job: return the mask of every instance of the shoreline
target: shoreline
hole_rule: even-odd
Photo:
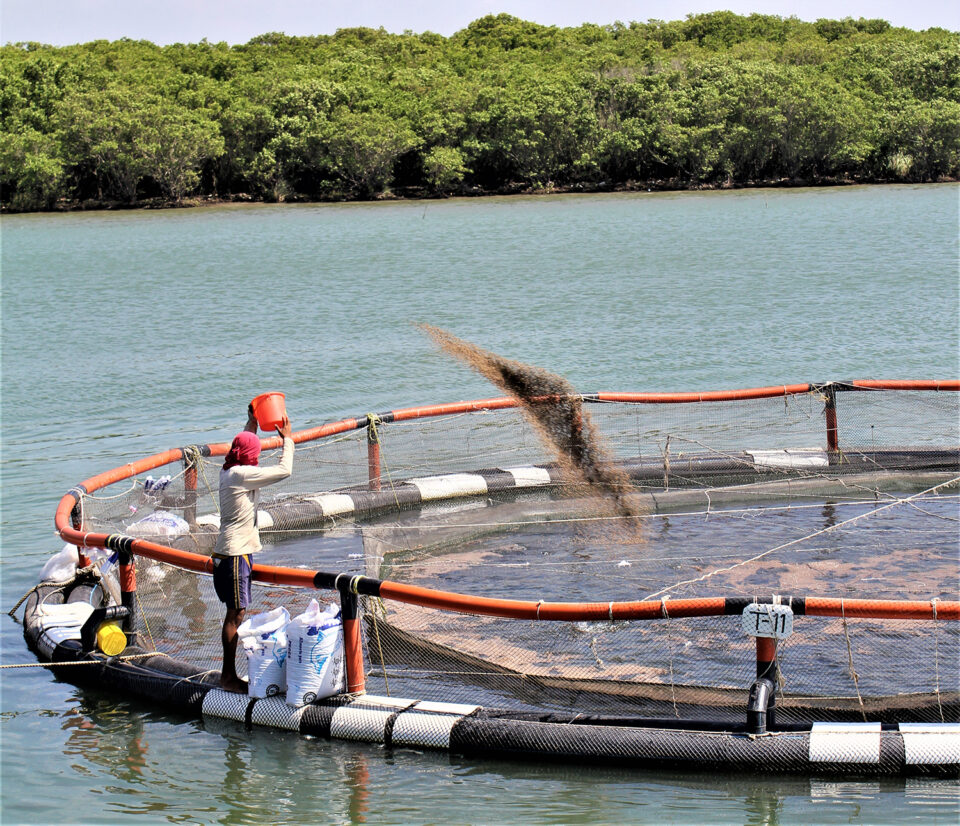
[[[61,201],[47,209],[22,210],[0,205],[0,214],[42,214],[105,211],[187,209],[242,204],[297,204],[441,201],[456,198],[480,198],[514,196],[544,196],[570,194],[597,194],[653,192],[714,192],[762,189],[828,188],[854,186],[907,185],[911,186],[950,183],[957,183],[960,178],[941,177],[936,180],[910,181],[895,179],[775,179],[733,183],[683,185],[675,181],[640,181],[614,185],[595,184],[551,185],[536,187],[517,184],[493,190],[476,188],[440,194],[414,188],[389,190],[367,198],[343,196],[320,198],[299,196],[277,199],[260,198],[244,193],[222,196],[195,196],[177,200],[166,198],[146,198],[135,202],[86,200],[82,201]]]

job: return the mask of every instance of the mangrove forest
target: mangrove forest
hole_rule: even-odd
[[[147,41],[99,41],[63,47],[18,42],[0,48],[0,200],[5,210],[187,203],[205,199],[287,201],[549,191],[949,180],[960,177],[960,34],[937,28],[916,32],[873,19],[816,20],[715,12],[680,20],[558,28],[500,15],[483,17],[451,36],[357,28],[309,38],[266,33],[242,45],[205,42],[159,46]]]

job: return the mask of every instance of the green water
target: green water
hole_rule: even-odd
[[[358,205],[250,206],[175,211],[11,216],[2,219],[2,605],[5,611],[33,584],[46,557],[61,547],[53,532],[53,512],[62,493],[82,479],[147,453],[185,444],[228,440],[242,424],[246,402],[259,391],[282,388],[298,429],[364,411],[493,395],[484,381],[442,356],[412,324],[429,321],[497,352],[560,372],[581,391],[714,389],[848,378],[956,378],[958,366],[958,192],[956,185],[719,193],[593,195]],[[957,823],[960,800],[956,783],[697,775],[452,759],[445,755],[301,739],[297,735],[188,720],[56,681],[42,669],[0,671],[3,822],[633,823]],[[32,662],[16,622],[3,618],[2,663]]]

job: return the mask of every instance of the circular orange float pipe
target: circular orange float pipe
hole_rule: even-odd
[[[810,383],[783,385],[745,389],[722,391],[668,393],[622,393],[602,392],[595,395],[601,401],[663,404],[745,400],[766,398],[809,393],[813,388]]]
[[[818,616],[881,619],[949,620],[954,621],[960,620],[960,601],[936,600],[935,607],[933,601],[884,600],[807,597],[805,601],[805,613],[809,616]]]
[[[635,393],[601,392],[585,396],[599,401],[645,403],[685,403],[757,399],[807,393],[815,389],[811,383],[720,391],[667,393]],[[399,409],[383,414],[397,421],[481,411],[514,408],[518,406],[517,400],[509,397],[497,397],[486,399]],[[164,465],[182,461],[184,452],[180,449],[173,449],[144,458],[97,475],[81,483],[80,487],[90,492]],[[946,391],[960,391],[960,380],[855,380],[850,383],[854,387],[869,389]],[[365,422],[357,418],[350,418],[294,433],[294,443],[307,442],[365,427]],[[207,445],[211,456],[225,455],[229,448],[228,442]],[[281,446],[282,442],[278,435],[260,441],[264,449],[273,449]]]
[[[549,621],[605,621],[714,616],[725,615],[726,600],[722,597],[620,602],[575,603],[496,599],[443,591],[389,581],[381,581],[377,592],[380,597],[410,604],[469,614]],[[855,618],[960,620],[960,601],[945,601],[916,601],[849,599],[808,597],[805,601],[805,615]],[[141,539],[131,539],[130,550],[140,555],[201,573],[212,573],[211,557],[171,548]],[[317,571],[257,564],[253,566],[253,577],[256,581],[316,589]],[[107,534],[77,531],[68,527],[61,532],[65,541],[86,547],[109,547]]]
[[[715,616],[724,613],[724,598],[673,600],[667,603],[649,601],[594,603],[554,603],[492,599],[432,590],[385,581],[380,586],[381,597],[419,605],[461,612],[505,617],[571,621],[650,619],[661,617]],[[807,598],[807,615],[900,619],[960,619],[960,602],[948,601],[936,602],[907,601]],[[81,491],[91,492],[149,470],[183,460],[183,449],[162,452],[92,477],[61,498],[54,520],[61,538],[80,547],[107,547],[108,535],[84,532],[71,526],[70,515]],[[756,399],[812,392],[812,384],[794,384],[739,390],[696,393],[598,393],[591,396],[600,401],[678,403]],[[395,421],[517,407],[517,401],[507,396],[473,401],[401,409],[388,414]],[[144,556],[199,572],[211,573],[211,559],[144,540],[130,540],[131,550]],[[255,565],[252,570],[257,581],[304,587],[315,587],[315,572],[300,569]],[[851,385],[866,389],[960,391],[960,381],[899,381],[855,380]],[[295,433],[293,441],[300,443],[358,429],[364,424],[355,417]],[[211,456],[225,455],[229,448],[229,443],[207,445]],[[279,435],[261,441],[264,448],[271,449],[282,445]]]
[[[393,421],[403,421],[415,419],[489,410],[507,409],[516,407],[520,404],[516,399],[508,397],[499,397],[487,399],[407,408],[391,411],[388,415],[392,417]]]
[[[855,380],[851,383],[854,387],[866,389],[893,390],[938,391],[949,391],[960,392],[960,380]]]
[[[307,442],[358,429],[366,425],[366,420],[359,420],[355,417],[326,424],[294,433],[293,438],[295,443]],[[269,444],[264,440],[263,447],[269,448],[282,446],[282,442],[279,437],[274,437]]]
[[[441,591],[388,581],[380,584],[379,597],[387,599],[451,611],[509,618],[572,621],[635,620],[690,617],[716,616],[725,614],[726,601],[723,597],[645,601],[588,603],[537,602],[479,597]],[[807,598],[805,614],[821,616],[902,619],[934,619],[934,607],[930,601],[859,600]],[[937,601],[936,618],[946,620],[960,620],[960,601]]]
[[[406,603],[456,612],[508,618],[553,621],[599,621],[649,619],[723,615],[726,600],[722,597],[698,599],[672,600],[668,602],[647,601],[582,603],[570,603],[521,600],[511,600],[473,596],[425,588],[384,580],[379,587],[379,597]]]
[[[81,485],[87,492],[91,492],[147,471],[155,469],[164,465],[182,461],[184,452],[180,449],[173,449],[144,458],[99,474],[84,481]]]

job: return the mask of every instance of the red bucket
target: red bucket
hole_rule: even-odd
[[[279,392],[268,392],[254,398],[251,403],[252,409],[261,430],[267,432],[275,432],[276,428],[281,426],[286,416],[284,394]]]

